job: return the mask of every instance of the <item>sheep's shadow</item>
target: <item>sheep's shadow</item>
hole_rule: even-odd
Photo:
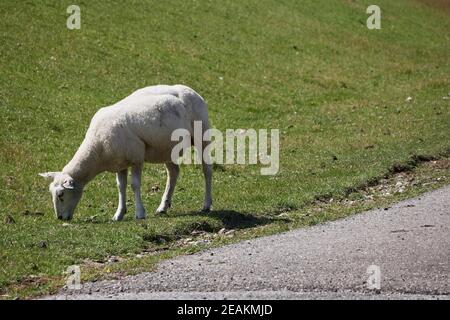
[[[215,220],[220,221],[222,226],[226,229],[230,230],[246,229],[270,224],[277,221],[283,221],[284,219],[267,216],[260,216],[256,214],[248,212],[240,212],[232,210],[214,210],[207,212],[199,211],[177,212],[171,212],[161,215],[156,215],[156,217],[173,218],[194,217],[198,217],[199,225],[195,227],[196,229],[211,232],[218,232],[210,224],[202,222],[202,218],[211,218]],[[84,217],[76,221],[79,224],[85,225],[98,224],[109,224],[114,223],[110,217],[98,216],[97,215],[90,217]],[[125,216],[124,221],[132,222],[136,220],[132,214],[130,214]]]
[[[274,222],[276,220],[269,217],[265,217],[259,216],[249,213],[245,213],[239,212],[232,210],[215,210],[207,212],[197,211],[193,211],[182,213],[176,213],[168,214],[167,217],[184,217],[189,216],[202,218],[207,217],[221,221],[223,225],[226,229],[245,229],[260,226],[266,225]]]

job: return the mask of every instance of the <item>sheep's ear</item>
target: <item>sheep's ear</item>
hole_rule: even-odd
[[[72,178],[68,178],[70,179],[65,180],[63,184],[62,185],[63,188],[68,189],[74,189],[74,180]]]
[[[48,180],[52,180],[53,181],[55,177],[58,173],[59,172],[48,172],[44,173],[39,173],[40,176],[43,177]]]

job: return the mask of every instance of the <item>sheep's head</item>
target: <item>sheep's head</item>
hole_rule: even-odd
[[[81,198],[83,191],[83,186],[75,181],[71,176],[65,173],[59,172],[48,172],[39,174],[41,176],[51,181],[49,188],[51,193],[54,206],[55,214],[58,219],[66,220],[70,220],[72,217],[76,207]]]

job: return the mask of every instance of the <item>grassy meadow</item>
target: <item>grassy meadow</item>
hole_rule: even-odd
[[[371,2],[363,0],[347,0],[149,1],[76,1],[81,10],[81,30],[66,29],[67,8],[73,1],[2,0],[0,7],[0,293],[8,293],[15,287],[31,283],[39,288],[62,275],[67,266],[114,255],[123,256],[158,247],[161,236],[169,242],[190,234],[194,230],[246,229],[273,223],[282,211],[301,212],[302,208],[321,197],[339,197],[386,174],[395,167],[410,166],[419,156],[439,156],[450,149],[450,12],[417,0],[377,1],[382,11],[381,30],[368,30],[366,8]],[[214,210],[211,214],[200,213],[203,197],[203,180],[201,167],[183,165],[170,212],[164,216],[154,216],[164,188],[166,176],[163,165],[147,165],[143,177],[143,198],[149,215],[146,221],[135,222],[132,194],[129,189],[129,212],[122,223],[110,222],[117,203],[115,176],[109,173],[102,174],[89,184],[71,222],[66,224],[55,219],[47,183],[37,173],[61,170],[72,157],[82,140],[91,118],[99,108],[116,102],[137,89],[148,85],[183,83],[195,89],[208,101],[211,125],[221,131],[229,128],[280,129],[280,172],[274,176],[261,176],[259,165],[216,165],[213,182]]]

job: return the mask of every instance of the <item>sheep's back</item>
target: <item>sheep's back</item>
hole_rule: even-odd
[[[192,132],[192,128],[185,106],[181,100],[171,95],[153,95],[149,96],[131,96],[110,107],[102,108],[94,117],[88,132],[92,138],[100,141],[105,159],[114,158],[116,162],[122,165],[145,161],[152,162],[165,162],[170,160],[170,153],[177,141],[171,141],[171,135],[174,130],[182,128]]]

